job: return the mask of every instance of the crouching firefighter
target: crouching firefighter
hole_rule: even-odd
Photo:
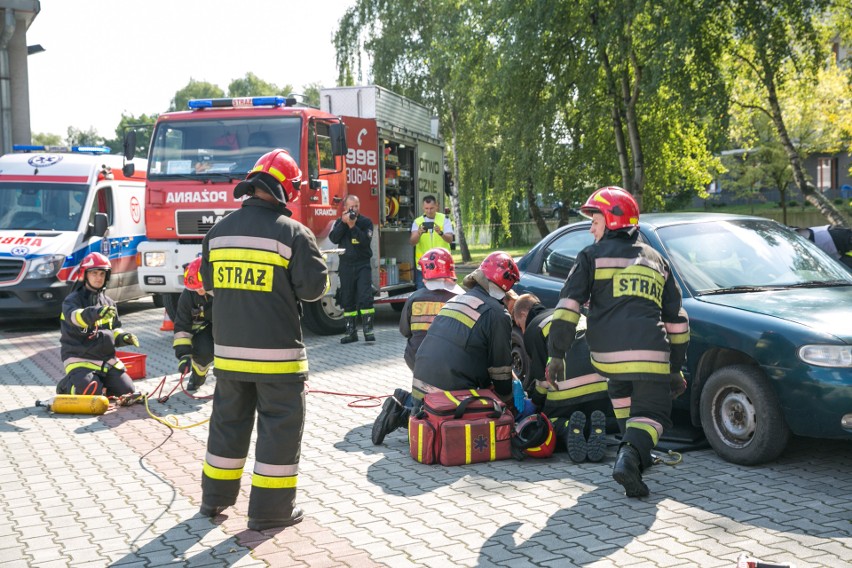
[[[671,392],[674,378],[682,382],[680,370],[685,360],[689,336],[688,318],[681,304],[681,293],[668,264],[657,251],[639,240],[639,208],[631,194],[618,187],[604,187],[594,192],[580,209],[581,214],[592,219],[590,231],[596,242],[580,251],[562,289],[552,320],[548,346],[551,358],[546,371],[549,382],[557,383],[565,378],[565,358],[575,340],[575,330],[580,318],[580,307],[589,300],[587,338],[592,364],[599,373],[608,379],[608,392],[623,436],[613,469],[612,478],[623,487],[628,498],[649,496],[649,490],[642,477],[642,472],[653,464],[651,453],[666,428],[671,428]]]
[[[436,316],[447,301],[465,291],[457,285],[453,258],[448,250],[441,248],[433,248],[425,252],[418,261],[425,286],[415,291],[406,301],[401,314],[399,326],[400,332],[407,340],[404,356],[407,365],[413,372],[416,354]],[[386,399],[381,410],[372,427],[371,438],[374,445],[380,445],[387,434],[401,427],[407,428],[409,417],[414,404],[414,399],[409,391],[398,387],[392,396]]]
[[[96,252],[87,255],[80,264],[78,275],[82,285],[75,284],[75,288],[63,301],[61,319],[61,355],[66,375],[56,386],[57,394],[105,394],[111,396],[137,395],[135,387],[123,364],[116,356],[115,347],[132,345],[138,347],[139,342],[136,336],[122,330],[115,302],[104,291],[111,275],[111,264],[107,257]]]
[[[214,348],[212,330],[212,297],[205,292],[200,273],[201,257],[197,257],[188,265],[184,275],[185,287],[179,298],[174,323],[174,337],[173,346],[176,356],[179,361],[178,369],[182,376],[191,373],[186,390],[191,392],[196,390],[205,383],[207,373],[213,361]]]
[[[328,288],[327,268],[313,234],[307,227],[289,218],[291,214],[285,204],[297,198],[302,176],[299,166],[286,150],[278,149],[262,155],[247,177],[234,188],[235,199],[248,194],[241,207],[214,225],[203,239],[201,273],[204,285],[215,295],[216,316],[213,320],[214,362],[217,377],[202,475],[202,502],[199,513],[212,518],[236,502],[249,451],[254,423],[257,416],[257,435],[248,511],[248,529],[258,530],[292,525],[301,521],[304,513],[296,504],[297,481],[305,413],[305,385],[308,375],[308,361],[301,328],[300,301],[318,301]]]

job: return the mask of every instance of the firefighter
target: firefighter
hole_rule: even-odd
[[[795,228],[798,233],[813,242],[833,258],[847,267],[852,270],[852,229],[827,225],[807,228]]]
[[[448,300],[465,292],[457,284],[453,258],[449,251],[442,248],[436,248],[426,251],[419,260],[425,287],[414,292],[406,301],[402,311],[399,326],[400,333],[407,338],[404,359],[413,372],[416,354],[438,312]],[[398,387],[390,398],[385,400],[382,409],[373,426],[371,436],[372,442],[376,445],[380,445],[387,434],[400,427],[406,427],[414,401],[410,392]]]
[[[342,217],[336,220],[329,235],[330,240],[344,249],[344,253],[340,255],[340,300],[344,313],[345,333],[340,343],[346,344],[358,341],[357,320],[360,313],[365,341],[374,343],[375,339],[373,324],[375,311],[373,305],[372,276],[370,261],[372,254],[371,244],[373,232],[373,224],[371,220],[360,213],[360,199],[354,195],[350,195],[345,198]]]
[[[423,214],[413,221],[409,241],[415,248],[415,261],[417,268],[415,272],[415,286],[418,290],[424,286],[424,277],[419,267],[419,260],[426,251],[435,248],[442,248],[449,251],[454,238],[453,229],[449,216],[438,212],[438,202],[434,195],[426,195],[423,200],[422,207]]]
[[[62,305],[61,324],[61,355],[66,374],[56,387],[57,394],[100,394],[105,391],[106,396],[137,395],[135,387],[123,364],[116,356],[115,347],[132,345],[138,347],[139,342],[136,336],[122,330],[115,302],[105,294],[105,290],[111,274],[111,265],[108,257],[96,252],[87,254],[79,266],[78,276],[83,283],[67,296]]]
[[[508,254],[498,251],[488,255],[477,269],[465,278],[464,284],[468,291],[449,300],[435,317],[415,357],[412,394],[418,406],[428,392],[477,388],[492,388],[515,414],[512,384],[511,319],[503,303],[507,293],[519,279],[519,272],[516,264]]]
[[[247,457],[256,413],[258,426],[254,465],[248,509],[248,528],[255,530],[289,526],[302,521],[303,511],[295,505],[298,468],[305,415],[305,384],[308,374],[308,363],[300,325],[301,301],[318,301],[327,290],[327,269],[313,234],[305,226],[292,220],[285,204],[297,198],[302,172],[286,150],[277,149],[262,155],[243,181],[234,188],[234,198],[249,195],[240,208],[217,223],[203,239],[201,273],[204,284],[214,293],[217,316],[213,319],[214,359],[217,378],[202,478],[202,503],[199,514],[213,518],[236,501]]]
[[[174,325],[174,336],[173,347],[179,363],[178,369],[182,376],[190,373],[187,391],[195,391],[205,383],[208,370],[213,362],[214,346],[212,331],[212,298],[204,290],[200,273],[201,257],[197,257],[187,266],[184,276],[185,288],[179,297]]]
[[[552,320],[548,344],[550,359],[546,372],[547,380],[554,385],[565,380],[565,355],[571,351],[582,306],[589,300],[587,338],[593,367],[608,380],[608,391],[623,435],[613,470],[613,478],[623,486],[628,497],[642,497],[650,494],[641,472],[652,464],[651,452],[666,428],[671,428],[671,382],[675,378],[682,382],[680,370],[684,362],[689,338],[688,318],[681,304],[681,294],[667,263],[656,251],[638,240],[639,212],[637,203],[629,193],[618,187],[603,187],[594,192],[581,208],[581,213],[592,219],[591,230],[596,242],[580,252],[564,284]]]
[[[553,423],[557,437],[564,445],[572,461],[579,463],[587,459],[592,462],[601,461],[605,452],[606,412],[612,412],[608,397],[606,379],[595,371],[590,362],[588,345],[585,339],[585,317],[580,320],[575,341],[566,356],[566,378],[553,386],[544,378],[548,354],[547,345],[554,310],[546,308],[534,294],[521,294],[514,304],[513,319],[523,334],[524,346],[529,357],[528,384],[534,385],[531,397],[533,405],[544,413]]]

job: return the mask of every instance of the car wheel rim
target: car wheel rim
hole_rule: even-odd
[[[714,426],[717,432],[727,445],[734,447],[743,447],[749,444],[753,438],[756,428],[756,414],[754,406],[745,393],[736,389],[730,388],[721,391],[715,399],[714,410]]]
[[[512,354],[512,367],[515,374],[519,378],[523,376],[523,362],[521,357],[517,350],[513,349]]]

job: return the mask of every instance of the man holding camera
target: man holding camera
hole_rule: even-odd
[[[411,227],[410,244],[415,246],[415,283],[417,290],[424,287],[423,276],[419,261],[422,255],[427,251],[434,248],[442,248],[450,251],[450,244],[454,238],[452,225],[448,216],[438,212],[438,202],[434,195],[425,195],[422,207],[423,215],[415,219]]]
[[[374,313],[371,269],[370,262],[372,255],[371,241],[373,233],[373,222],[360,214],[360,199],[354,195],[350,195],[345,198],[342,217],[336,221],[329,235],[330,240],[345,250],[340,256],[339,276],[340,280],[340,301],[343,309],[346,328],[341,343],[346,344],[358,341],[356,325],[359,312],[362,319],[364,337],[367,342],[375,341],[373,326]]]

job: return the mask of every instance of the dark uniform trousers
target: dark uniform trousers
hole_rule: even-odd
[[[372,286],[372,277],[370,259],[349,264],[341,264],[339,274],[341,284],[340,293],[341,306],[347,316],[355,316],[359,313],[364,314],[374,314]]]
[[[117,360],[115,366],[105,362],[102,372],[86,368],[76,368],[68,372],[56,387],[57,394],[70,394],[73,387],[73,393],[78,395],[82,393],[99,395],[105,387],[108,396],[118,396],[135,392],[135,387],[131,378],[126,372],[123,363]],[[90,386],[91,382],[95,382],[95,387]]]
[[[650,453],[664,430],[672,427],[670,387],[668,376],[662,377],[648,373],[645,377],[629,381],[610,377],[608,383],[608,392],[614,408],[623,443],[628,443],[636,447],[643,461],[643,468],[651,467]],[[627,414],[620,412],[617,408],[627,408]],[[661,426],[662,430],[657,430],[657,425]]]
[[[256,463],[253,475],[248,514],[249,518],[266,519],[286,518],[290,515],[295,504],[298,467],[305,416],[304,381],[270,382],[254,382],[225,379],[218,379],[214,395],[208,442],[208,453],[202,477],[202,487],[205,503],[215,506],[229,506],[236,502],[250,443],[257,408],[257,424],[258,432],[255,454]]]
[[[212,364],[214,357],[214,344],[211,324],[207,325],[193,334],[191,343],[192,349],[191,353],[193,370],[201,377],[204,377]]]

